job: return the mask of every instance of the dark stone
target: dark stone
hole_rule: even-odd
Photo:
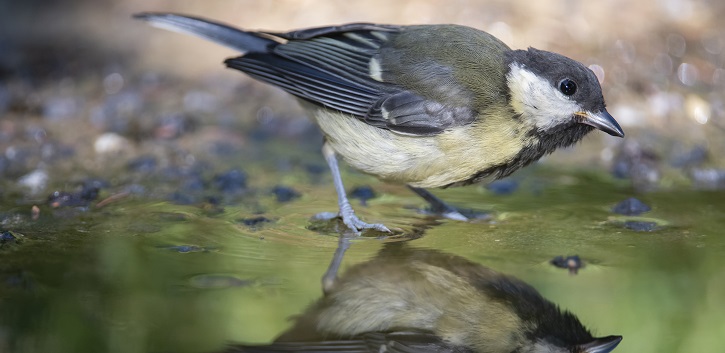
[[[0,234],[0,245],[7,243],[14,242],[18,240],[17,236],[10,231],[1,231]]]
[[[311,174],[317,176],[324,173],[328,168],[328,167],[324,165],[314,164],[309,164],[305,166],[306,171]]]
[[[517,190],[520,184],[517,181],[508,179],[504,179],[502,180],[497,180],[492,182],[486,186],[486,190],[487,189],[497,195],[507,195],[511,194]]]
[[[48,203],[51,207],[55,208],[62,207],[83,207],[88,206],[88,201],[82,198],[79,193],[73,193],[58,191],[54,191],[48,198]]]
[[[181,253],[202,252],[207,252],[210,250],[206,248],[194,245],[177,245],[175,246],[161,246],[160,248],[166,249],[174,251]]]
[[[284,186],[276,186],[272,189],[272,193],[275,195],[277,202],[288,202],[296,198],[300,197],[300,194],[292,188]]]
[[[367,186],[360,186],[355,188],[349,193],[350,198],[359,199],[362,205],[367,205],[367,200],[375,198],[377,195],[371,187]]]
[[[154,171],[157,166],[157,160],[154,156],[147,155],[131,160],[127,165],[127,167],[130,171],[142,173],[150,173]]]
[[[566,257],[562,256],[557,256],[549,262],[556,267],[561,268],[568,269],[571,274],[577,274],[578,270],[582,268],[584,264],[578,255],[571,256]]]
[[[65,207],[87,207],[90,203],[92,201],[97,199],[102,188],[106,188],[110,185],[106,180],[90,178],[82,182],[78,190],[74,192],[56,191],[49,195],[48,199],[48,203],[52,208]]]
[[[245,173],[237,169],[233,169],[226,172],[219,174],[215,175],[212,180],[213,186],[218,190],[224,193],[236,193],[246,188],[247,177]]]
[[[187,192],[202,191],[206,190],[206,184],[200,176],[196,175],[192,175],[183,180],[180,189]]]
[[[656,230],[658,227],[657,223],[653,222],[639,221],[628,221],[624,223],[624,227],[631,230],[639,232],[648,232]]]
[[[256,227],[260,226],[265,223],[270,223],[273,221],[263,216],[258,216],[256,217],[246,218],[238,220],[238,222],[250,227]]]
[[[619,214],[630,216],[634,216],[650,211],[652,208],[645,204],[641,201],[635,198],[631,197],[627,199],[620,202],[612,208],[612,212]]]

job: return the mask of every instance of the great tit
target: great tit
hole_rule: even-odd
[[[226,65],[286,91],[298,98],[325,135],[323,154],[331,170],[338,197],[339,215],[345,224],[356,233],[369,228],[390,232],[383,224],[368,224],[357,218],[346,196],[335,155],[341,155],[352,167],[386,181],[404,183],[449,218],[466,220],[464,216],[424,189],[465,185],[505,177],[558,148],[572,145],[595,128],[614,136],[624,137],[623,129],[606,110],[600,85],[594,73],[579,62],[558,54],[537,49],[513,50],[497,38],[483,31],[459,25],[423,25],[405,26],[358,23],[306,29],[289,32],[246,31],[202,18],[164,13],[142,13],[134,16],[156,26],[200,36],[240,51],[242,56],[225,60]]]
[[[434,250],[413,248],[403,243],[388,243],[374,259],[349,268],[335,283],[325,295],[297,317],[292,327],[283,333],[272,344],[255,346],[241,345],[228,347],[227,352],[262,352],[413,353],[453,352],[470,353],[606,353],[611,351],[621,342],[622,336],[593,337],[573,313],[561,310],[525,282],[457,256]]]

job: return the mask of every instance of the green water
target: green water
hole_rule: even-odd
[[[67,216],[44,209],[40,219],[3,226],[23,236],[18,242],[5,243],[0,250],[0,352],[199,352],[219,350],[226,342],[268,343],[292,323],[288,320],[322,295],[320,280],[337,245],[337,234],[308,230],[310,216],[321,211],[333,211],[336,203],[332,186],[324,182],[294,186],[303,196],[288,203],[276,203],[264,196],[265,216],[273,221],[252,229],[238,220],[255,216],[253,207],[228,205],[221,212],[130,197],[104,207]],[[624,335],[624,340],[614,352],[721,352],[725,328],[725,192],[665,190],[637,196],[654,209],[639,218],[658,223],[658,230],[638,233],[621,226],[629,218],[611,213],[611,206],[633,194],[625,183],[587,173],[564,174],[560,171],[535,170],[524,177],[518,190],[510,195],[497,195],[476,186],[434,192],[454,205],[493,212],[494,220],[467,223],[428,219],[414,209],[424,203],[401,186],[388,185],[360,175],[345,175],[348,185],[370,183],[379,195],[365,207],[353,202],[362,219],[401,229],[402,234],[394,239],[361,238],[354,241],[341,270],[374,257],[387,241],[407,241],[412,248],[435,249],[465,258],[519,278],[533,285],[547,298],[576,314],[595,335]],[[580,255],[587,265],[576,276],[547,264],[555,255]],[[26,214],[28,207],[12,205],[8,212]],[[179,245],[193,246],[181,251]]]

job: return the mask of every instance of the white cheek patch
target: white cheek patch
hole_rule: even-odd
[[[511,97],[511,103],[514,110],[525,118],[533,122],[535,126],[541,130],[546,130],[563,123],[569,122],[574,114],[583,110],[577,103],[566,96],[544,79],[539,77],[532,72],[521,66],[512,62],[510,71],[507,75],[507,81]]]

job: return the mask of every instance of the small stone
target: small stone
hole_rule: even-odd
[[[153,172],[156,168],[158,163],[157,164],[157,160],[154,156],[146,155],[145,156],[141,156],[128,162],[127,167],[130,171],[142,173],[149,173]]]
[[[181,253],[204,252],[208,252],[210,250],[206,248],[194,245],[176,245],[174,246],[161,246],[161,249],[162,248],[174,251]]]
[[[216,189],[224,193],[235,193],[240,191],[246,188],[247,177],[245,173],[237,169],[233,169],[223,173],[218,174],[213,177],[212,183]]]
[[[277,202],[288,202],[296,198],[300,197],[300,194],[292,188],[284,186],[275,186],[272,190],[272,192],[276,197]]]
[[[641,201],[633,197],[627,199],[620,202],[612,208],[612,212],[619,214],[630,216],[634,216],[650,211],[652,208]]]
[[[238,222],[250,227],[258,227],[265,223],[270,223],[273,221],[263,216],[258,216],[256,217],[246,218],[238,220]]]
[[[507,195],[511,194],[517,190],[520,184],[517,181],[508,179],[503,180],[497,180],[490,183],[485,188],[497,195]]]
[[[0,231],[0,245],[17,241],[19,238],[13,232],[9,231]]]
[[[561,256],[557,256],[549,262],[556,267],[568,269],[571,274],[577,274],[579,269],[585,266],[582,261],[578,255],[574,255],[572,256],[566,256],[568,257]]]
[[[350,198],[354,198],[360,200],[361,205],[367,205],[367,201],[376,197],[377,195],[371,187],[367,186],[360,186],[355,188],[349,193]]]
[[[624,227],[631,230],[639,232],[650,232],[655,230],[658,228],[658,224],[656,222],[636,221],[627,221],[624,223]]]
[[[130,144],[129,140],[122,136],[118,134],[114,133],[105,133],[98,137],[94,143],[94,149],[97,154],[108,154],[117,153],[122,151],[128,148]]]
[[[320,176],[318,175],[322,174],[328,170],[328,167],[324,165],[316,164],[306,164],[305,167],[306,171],[311,174],[315,176]]]

